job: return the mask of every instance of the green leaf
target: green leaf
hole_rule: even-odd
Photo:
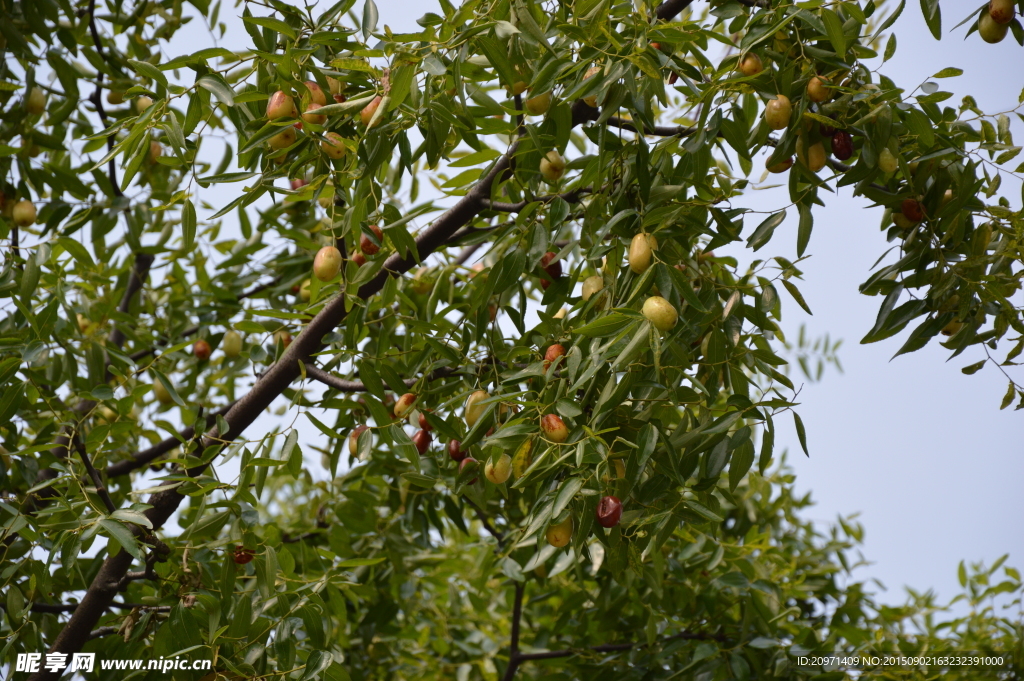
[[[785,287],[796,301],[809,315],[814,315],[811,311],[797,287],[788,280],[784,279],[781,281]]]
[[[920,0],[923,15],[927,26],[936,40],[941,40],[941,13],[939,4],[939,0]]]
[[[342,561],[336,565],[337,568],[344,569],[355,567],[370,566],[379,564],[385,561],[387,557],[377,557],[375,558],[355,558]]]
[[[828,8],[821,8],[821,15],[826,31],[827,36],[836,53],[841,59],[845,58],[846,48],[846,39],[843,30],[843,23],[837,13]]]
[[[118,521],[106,518],[101,518],[99,522],[109,536],[128,553],[137,560],[143,562],[145,561],[145,557],[131,531],[125,525]]]
[[[575,330],[576,334],[594,338],[609,337],[616,334],[630,324],[638,321],[635,317],[617,312],[614,312],[598,318]]]
[[[201,87],[211,92],[223,104],[230,107],[234,106],[234,92],[222,76],[215,74],[208,74],[201,77],[197,80],[197,84]]]
[[[370,35],[376,28],[378,20],[378,10],[373,0],[365,0],[364,9],[361,25],[362,34],[364,39],[368,39]]]
[[[60,237],[57,242],[68,252],[73,256],[73,258],[81,264],[91,268],[95,267],[95,263],[85,247],[82,243],[69,237]]]
[[[182,230],[182,241],[184,250],[187,252],[191,251],[195,242],[197,221],[196,212],[193,204],[190,199],[186,199],[183,205],[181,214]]]
[[[131,59],[127,59],[128,62],[136,72],[145,77],[154,80],[166,89],[168,86],[168,82],[164,73],[156,66],[147,62]]]
[[[748,240],[747,246],[756,251],[768,243],[775,229],[784,221],[787,211],[783,210],[770,216],[762,221]]]
[[[294,28],[282,20],[272,17],[243,16],[243,21],[248,24],[270,29],[286,36],[293,40],[297,40],[298,34]]]
[[[934,78],[945,78],[954,77],[962,75],[965,72],[961,69],[953,67],[946,67],[932,76]]]
[[[802,203],[798,204],[799,222],[797,248],[797,255],[803,257],[810,238],[813,226],[813,214],[811,208],[806,204]]]
[[[805,455],[809,457],[808,447],[806,441],[806,434],[804,425],[802,420],[798,413],[794,411],[793,413],[796,430],[800,443]]]

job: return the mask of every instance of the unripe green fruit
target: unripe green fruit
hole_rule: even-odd
[[[769,127],[774,130],[781,130],[788,127],[792,113],[792,106],[788,97],[780,94],[775,97],[777,98],[768,101],[766,105],[765,114],[765,119]]]
[[[640,274],[646,271],[650,267],[652,260],[653,250],[657,248],[657,241],[655,237],[651,235],[641,233],[634,236],[631,242],[628,254],[628,260],[630,268],[634,273]]]
[[[887,148],[884,148],[880,153],[878,159],[878,165],[879,169],[886,173],[894,173],[898,168],[898,161],[894,154]]]
[[[221,343],[221,346],[226,357],[231,358],[237,358],[241,352],[243,343],[241,335],[236,331],[230,330],[225,333]]]
[[[587,105],[593,108],[597,108],[598,104],[598,95],[591,95],[583,98],[583,100]],[[589,68],[585,75],[584,80],[588,79],[602,72],[602,67],[598,66]]]
[[[302,115],[302,120],[306,123],[318,125],[323,125],[327,120],[327,116],[315,113],[315,111],[323,106],[315,102],[311,102],[306,108],[305,112]]]
[[[27,112],[31,115],[40,115],[45,111],[46,101],[46,97],[42,90],[37,87],[33,87],[27,96],[25,104]]]
[[[37,211],[35,206],[31,201],[23,200],[16,203],[13,208],[11,216],[16,225],[20,227],[27,227],[35,223],[37,215]]]
[[[552,101],[552,97],[551,93],[545,93],[527,99],[524,105],[527,113],[532,116],[538,116],[546,114],[550,107]]]
[[[758,55],[753,53],[749,53],[739,62],[738,69],[744,76],[752,76],[760,73],[763,69],[763,65],[762,61]]]
[[[314,259],[313,270],[314,276],[322,282],[327,282],[332,280],[339,274],[342,264],[342,257],[339,250],[333,246],[328,246],[320,249]]]
[[[678,313],[674,307],[664,298],[659,296],[652,296],[645,301],[642,309],[642,313],[655,327],[661,331],[668,331],[674,327],[678,318]]]
[[[489,460],[485,466],[484,472],[486,479],[494,484],[502,484],[508,480],[511,475],[512,458],[508,455],[503,453],[499,458],[497,462],[493,463]]]
[[[824,146],[821,142],[817,142],[807,147],[802,137],[799,137],[797,144],[797,158],[812,172],[817,172],[826,166],[827,156]]]
[[[163,405],[168,405],[173,404],[174,401],[170,393],[161,381],[158,380],[153,383],[153,393],[159,403]]]
[[[979,34],[985,42],[992,44],[1001,42],[1007,35],[1009,28],[1009,24],[1001,24],[994,19],[989,12],[984,12],[979,19],[978,30]]]
[[[826,81],[818,76],[814,76],[809,81],[806,88],[808,98],[815,103],[820,103],[828,100],[831,95],[831,92]]]
[[[491,396],[485,391],[479,390],[472,393],[467,400],[465,407],[464,417],[468,428],[472,428],[483,414],[486,410],[487,406],[478,404]]]
[[[549,183],[556,183],[563,177],[566,166],[566,163],[563,157],[556,151],[552,150],[541,159],[539,167],[542,177]]]
[[[141,115],[149,108],[153,105],[153,99],[147,96],[139,96],[135,101],[135,109],[137,114]]]
[[[593,275],[584,280],[582,288],[582,297],[584,301],[588,301],[595,294],[601,291],[604,287],[603,277],[599,275]]]
[[[572,534],[573,524],[571,515],[562,522],[558,524],[549,526],[546,533],[546,541],[552,546],[559,548],[565,547],[569,544]]]
[[[311,298],[311,279],[306,279],[302,284],[299,290],[299,297],[302,302],[308,303]]]

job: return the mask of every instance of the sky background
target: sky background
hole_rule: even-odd
[[[948,351],[933,343],[921,351],[889,361],[908,333],[869,346],[858,342],[872,326],[881,300],[860,295],[857,290],[888,245],[878,227],[882,211],[851,195],[848,186],[817,212],[801,289],[814,315],[808,316],[783,292],[784,328],[791,339],[804,323],[811,338],[826,335],[845,340],[838,354],[845,372],[827,368],[822,382],[803,385],[799,410],[807,429],[810,457],[802,455],[790,418],[783,418],[775,450],[787,448],[799,490],[812,493],[817,503],[807,514],[825,528],[838,517],[857,513],[867,535],[862,554],[871,564],[854,573],[857,579],[876,579],[889,590],[878,592],[882,602],[903,602],[905,585],[920,591],[933,589],[946,601],[960,591],[956,576],[959,561],[990,563],[1009,552],[1009,565],[1024,566],[1024,536],[1017,524],[1024,515],[1022,413],[997,409],[1008,384],[993,366],[967,377],[959,369],[983,358],[976,348],[947,363]],[[954,91],[953,106],[968,92],[988,114],[1015,109],[1024,84],[1024,50],[1010,37],[998,45],[984,44],[976,34],[965,40],[966,26],[949,33],[975,3],[945,1],[944,40],[936,41],[927,31],[917,4],[912,1],[894,26],[899,49],[881,71],[909,91],[946,66],[964,69],[962,77],[940,81],[942,89]],[[419,31],[414,21],[428,11],[442,12],[433,0],[388,0],[379,3],[379,29],[386,24],[395,32]],[[195,24],[179,34],[166,53],[174,56],[210,46],[210,33]],[[757,253],[795,258],[796,224],[792,217],[777,230],[769,248]],[[233,50],[249,44],[236,10],[220,12],[229,31],[218,43]],[[751,192],[742,204],[758,210],[773,210],[789,201],[778,191]],[[1021,200],[1020,181],[1004,178],[1002,193],[1018,208]],[[298,420],[303,442],[312,443],[323,437],[303,419]],[[231,199],[210,189],[199,195],[219,207]],[[751,252],[738,246],[731,251],[745,263],[753,259]],[[1020,119],[1014,122],[1017,139],[1024,139]],[[353,10],[362,13],[361,1]]]

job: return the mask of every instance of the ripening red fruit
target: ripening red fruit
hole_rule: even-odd
[[[457,440],[451,440],[448,444],[448,454],[453,461],[460,462],[466,458],[468,454],[468,452],[461,450],[461,442]]]
[[[554,344],[549,346],[544,357],[544,364],[545,370],[552,362],[565,355],[565,348],[560,344]]]
[[[326,95],[320,86],[314,81],[305,81],[304,83],[309,93],[309,98],[310,102],[315,103],[321,106],[326,105]]]
[[[832,152],[836,159],[843,161],[848,160],[853,155],[852,136],[847,131],[839,130],[832,135]]]
[[[358,440],[360,435],[368,429],[368,426],[361,424],[352,429],[349,439],[349,451],[352,456],[356,456],[358,452]]]
[[[267,108],[267,117],[272,120],[280,118],[297,118],[298,114],[297,110],[291,97],[284,92],[279,90],[272,94],[268,101]]]
[[[418,395],[411,393],[406,393],[401,396],[396,403],[393,411],[396,418],[404,418],[411,412],[412,408],[416,401]]]
[[[252,561],[254,557],[254,551],[239,546],[235,548],[233,555],[233,561],[237,564],[241,565],[246,564]]]
[[[762,61],[758,55],[753,53],[749,53],[738,63],[738,70],[746,76],[752,76],[760,73],[763,69],[763,65]]]
[[[363,126],[367,128],[371,128],[371,123],[377,111],[382,99],[380,96],[376,96],[373,100],[362,109],[360,113],[360,119]]]
[[[370,225],[369,230],[373,233],[376,238],[376,242],[363,232],[360,236],[359,247],[364,255],[372,256],[378,253],[380,249],[380,245],[383,241],[383,234],[381,228],[376,225]]]
[[[541,428],[545,436],[550,440],[557,443],[564,442],[568,436],[568,430],[561,418],[557,415],[549,414],[542,417],[541,422]]]
[[[1008,24],[1012,21],[1015,14],[1014,0],[990,0],[988,8],[988,15],[999,24]]]
[[[321,150],[330,158],[334,160],[340,159],[346,154],[348,150],[340,134],[333,132],[329,132],[325,135],[325,139],[320,144]]]
[[[460,474],[467,466],[478,464],[477,460],[471,457],[467,457],[462,459],[459,465]],[[476,483],[479,478],[475,477],[466,483],[471,485]]]
[[[353,255],[351,259],[353,263],[354,263],[359,267],[363,266],[367,261],[365,255],[360,251],[356,251]]]
[[[200,339],[193,344],[193,354],[198,360],[203,361],[209,359],[212,350],[210,344],[204,339]]]
[[[302,120],[306,123],[318,125],[326,124],[327,116],[315,113],[316,110],[322,108],[322,105],[314,102],[308,105],[305,112],[302,116]]]
[[[428,432],[432,431],[435,428],[426,420],[424,412],[426,410],[421,410],[418,416],[418,422],[421,429]]]
[[[622,514],[622,505],[620,500],[614,496],[610,495],[602,498],[599,503],[596,510],[596,517],[597,521],[602,527],[609,528],[616,526],[619,522]]]
[[[420,455],[426,454],[431,444],[432,440],[430,433],[425,430],[419,430],[414,434],[412,439]]]
[[[915,223],[921,222],[924,218],[924,213],[923,208],[919,201],[912,199],[904,199],[901,205],[901,211],[904,217]]]
[[[546,252],[542,257],[540,261],[540,266],[548,275],[552,281],[556,281],[562,276],[562,266],[560,261],[556,260],[557,254],[550,252]],[[542,286],[546,289],[551,282],[542,279]]]

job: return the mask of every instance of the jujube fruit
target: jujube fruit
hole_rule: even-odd
[[[546,438],[556,443],[563,443],[568,437],[568,430],[561,418],[557,415],[553,414],[543,415],[541,422],[541,429]]]
[[[342,257],[340,252],[335,246],[325,246],[319,250],[314,259],[313,268],[314,276],[322,282],[327,282],[332,280],[339,274],[342,264]]]
[[[616,526],[620,522],[622,511],[622,505],[620,500],[613,495],[603,496],[599,502],[595,513],[597,522],[603,527],[608,528]]]
[[[349,437],[349,451],[351,456],[356,456],[358,453],[358,440],[361,434],[367,430],[368,430],[368,426],[361,424],[353,429]]]
[[[450,440],[447,449],[450,457],[453,461],[460,462],[468,456],[468,452],[461,450],[461,442],[457,440]]]
[[[506,482],[511,475],[511,466],[512,462],[511,457],[503,452],[496,462],[488,461],[485,465],[484,470],[485,478],[493,484],[502,484]]]
[[[485,391],[479,390],[472,393],[467,399],[464,416],[468,428],[472,428],[483,414],[486,411],[487,405],[478,404],[491,396]]]
[[[552,150],[545,155],[540,161],[539,168],[541,174],[545,181],[549,183],[555,183],[559,181],[564,174],[566,166],[565,160],[556,150]]]
[[[839,130],[832,135],[832,152],[836,159],[843,161],[847,160],[852,157],[853,153],[852,136],[847,131]]]
[[[921,222],[924,218],[924,214],[923,207],[920,202],[911,198],[909,198],[902,201],[901,206],[901,212],[907,219],[915,223]]]
[[[573,526],[572,517],[570,516],[560,523],[549,526],[546,533],[546,539],[548,544],[557,548],[562,548],[568,545],[571,539]]]
[[[380,249],[380,244],[383,240],[383,233],[380,227],[376,225],[369,225],[368,229],[373,233],[376,238],[376,242],[365,233],[361,233],[359,241],[359,246],[361,251],[368,256],[372,256],[378,253]]]
[[[768,101],[765,110],[765,119],[769,127],[774,130],[781,130],[788,127],[792,113],[792,106],[788,97],[780,94],[775,98]]]
[[[417,399],[417,395],[412,393],[405,393],[399,398],[395,404],[393,412],[396,418],[402,419],[406,417],[411,411]]]
[[[412,439],[420,455],[426,454],[431,444],[432,440],[430,433],[424,430],[419,430],[414,434]]]
[[[209,359],[212,351],[210,344],[204,339],[200,339],[193,344],[193,354],[198,360],[203,361]]]
[[[738,70],[746,76],[755,76],[763,70],[763,65],[762,61],[758,55],[753,53],[749,53],[738,63]]]
[[[678,318],[678,312],[665,298],[658,296],[652,296],[645,301],[642,310],[642,314],[657,328],[661,331],[668,331],[674,327]]]
[[[242,337],[237,331],[229,330],[224,335],[221,344],[224,354],[229,358],[235,358],[241,353],[242,347]]]

